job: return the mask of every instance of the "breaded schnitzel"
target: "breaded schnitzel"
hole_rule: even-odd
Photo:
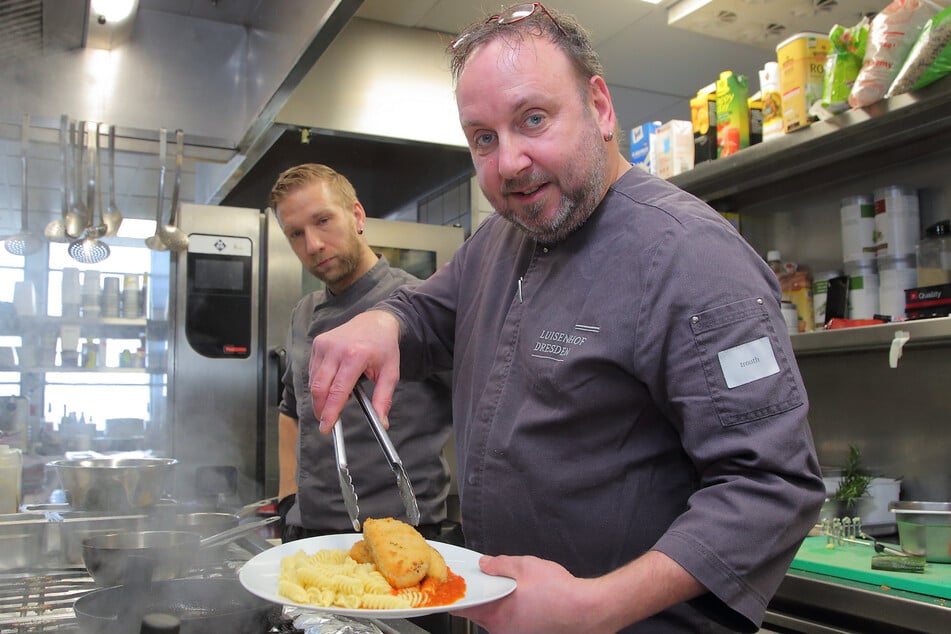
[[[395,588],[406,588],[420,583],[429,571],[434,551],[416,529],[401,521],[391,518],[375,519],[369,518],[364,522],[363,531],[366,546],[377,568],[386,580]],[[446,562],[441,562],[444,569]]]

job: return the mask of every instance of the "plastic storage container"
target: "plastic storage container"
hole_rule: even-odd
[[[925,237],[917,244],[917,286],[921,287],[951,283],[951,220],[945,220],[928,227],[925,231]]]
[[[903,257],[896,257],[880,256],[877,260],[879,279],[879,313],[894,318],[905,318],[905,289],[914,288],[917,284],[917,272],[914,253]]]
[[[878,257],[887,256],[902,257],[914,254],[918,242],[921,236],[918,193],[915,188],[900,186],[890,186],[875,190],[874,195],[875,217],[875,248]]]
[[[875,209],[874,202],[871,196],[858,195],[841,199],[840,208],[843,262],[845,262],[875,257]]]
[[[22,454],[20,450],[4,444],[0,446],[0,514],[11,514],[17,512],[20,505],[22,477]]]
[[[874,315],[879,313],[879,279],[875,258],[844,263],[845,272],[849,277],[848,306],[848,319],[871,319]]]

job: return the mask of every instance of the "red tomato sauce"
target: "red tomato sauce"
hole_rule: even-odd
[[[437,606],[448,605],[454,603],[465,596],[466,588],[465,580],[448,569],[448,576],[446,582],[440,582],[431,578],[426,578],[421,584],[421,589],[425,594],[427,598],[425,604],[427,606]]]

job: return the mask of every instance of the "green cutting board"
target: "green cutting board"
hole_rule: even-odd
[[[875,553],[873,548],[862,545],[844,543],[828,549],[826,537],[807,537],[800,548],[789,568],[829,575],[875,585],[883,585],[892,588],[951,600],[951,564],[941,563],[926,563],[924,573],[904,573],[871,569],[871,558]]]

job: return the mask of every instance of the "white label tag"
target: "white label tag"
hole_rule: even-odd
[[[770,343],[767,337],[762,338],[719,352],[718,357],[727,387],[731,389],[777,373],[780,371]]]

